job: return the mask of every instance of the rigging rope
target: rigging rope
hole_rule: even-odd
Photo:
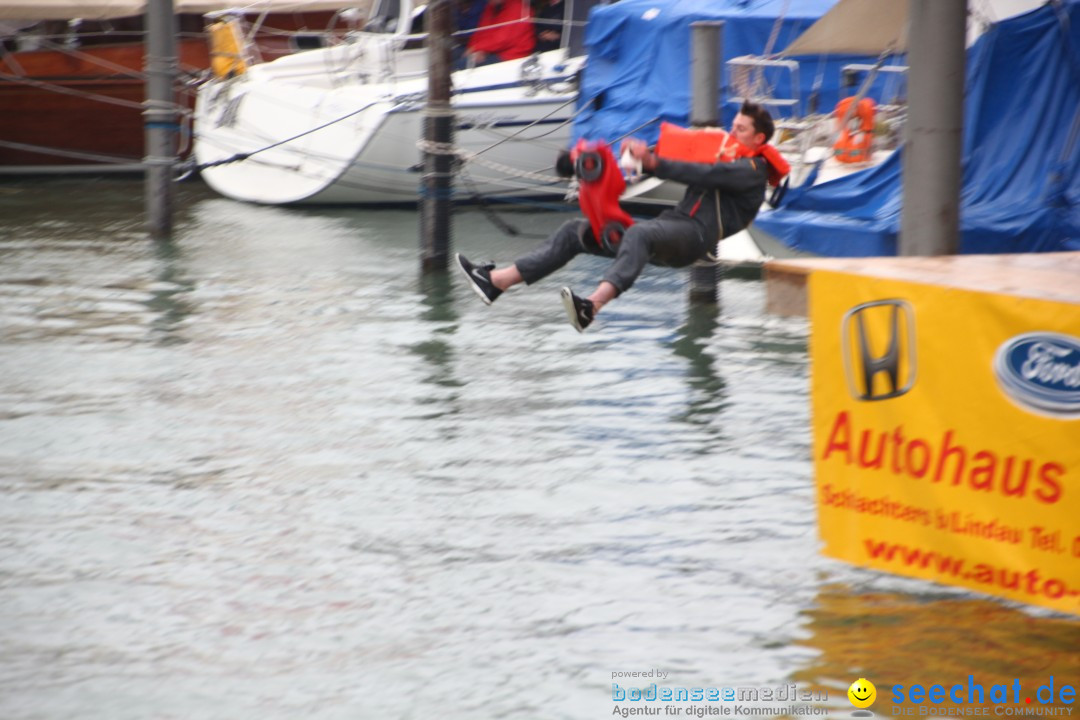
[[[365,111],[381,101],[374,101],[359,109],[288,138],[250,152],[237,153],[228,158],[198,165],[194,169],[200,170],[245,160],[255,155],[288,143],[336,124]]]
[[[143,106],[141,102],[126,100],[87,92],[25,77],[15,76],[0,72],[0,79],[16,83],[24,84],[60,94],[64,94],[104,103],[116,105],[123,107],[142,110]]]
[[[771,31],[762,55],[764,57],[769,57],[778,38],[783,21],[787,14],[790,4],[790,0],[785,0],[783,7],[773,24]],[[758,66],[756,76],[751,86],[752,92],[746,94],[747,97],[752,97],[758,95],[760,88],[765,85],[764,74],[764,67]]]
[[[141,158],[128,158],[87,152],[66,150],[10,141],[0,140],[0,147],[66,158],[111,164],[126,164],[141,163]]]
[[[236,153],[227,158],[197,165],[188,168],[188,172],[224,165],[245,160],[255,155],[291,142],[331,126],[363,112],[381,102],[390,102],[385,100],[375,100],[358,109],[320,125],[253,151]],[[512,139],[577,100],[575,96],[516,132],[481,150],[467,156],[471,160]],[[420,140],[416,145],[422,149],[431,148],[427,151],[436,154],[461,155],[462,151],[456,151],[452,146]],[[529,174],[533,180],[540,176],[545,183],[553,180],[552,176]],[[571,121],[588,106],[587,103],[559,127]],[[509,167],[495,163],[497,169],[504,169]]]
[[[145,80],[146,74],[124,66],[76,49],[67,47],[62,44],[46,39],[42,39],[41,44],[47,49],[64,54],[91,64],[97,65],[113,71],[118,74]]]

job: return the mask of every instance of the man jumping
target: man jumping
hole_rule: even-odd
[[[510,287],[523,282],[531,285],[555,271],[583,252],[615,258],[596,289],[588,297],[580,297],[564,286],[560,294],[571,324],[581,333],[591,324],[600,310],[609,302],[630,288],[648,263],[675,268],[685,267],[708,256],[718,240],[747,228],[763,203],[770,170],[768,163],[759,153],[774,133],[774,124],[768,111],[758,105],[745,102],[731,125],[731,136],[742,146],[735,161],[711,163],[681,162],[657,157],[642,140],[630,139],[623,144],[648,173],[688,185],[681,201],[655,218],[631,225],[613,251],[596,242],[587,219],[568,220],[540,246],[505,267],[477,266],[459,253],[456,258],[476,294],[489,305]]]

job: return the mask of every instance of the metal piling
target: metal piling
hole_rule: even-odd
[[[693,127],[714,126],[719,123],[719,79],[718,74],[722,52],[723,21],[698,21],[691,24],[691,84],[692,94],[690,122]],[[713,303],[717,301],[718,268],[712,263],[693,264],[690,269],[690,301],[696,303]]]
[[[144,107],[145,151],[143,163],[145,168],[145,205],[149,230],[156,239],[168,238],[171,234],[174,198],[173,171],[176,161],[178,124],[175,85],[178,72],[178,62],[176,46],[176,25],[172,0],[149,0],[146,11],[146,54],[144,62],[147,77]]]

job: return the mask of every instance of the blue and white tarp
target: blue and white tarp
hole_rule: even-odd
[[[691,102],[691,23],[698,21],[723,21],[722,52],[723,62],[737,56],[779,53],[834,5],[837,0],[621,0],[613,5],[593,7],[584,36],[588,61],[582,86],[581,102],[585,107],[574,123],[574,138],[616,140],[629,132],[652,143],[657,137],[661,120],[688,125]],[[798,93],[793,92],[790,72],[769,69],[759,90],[775,98],[800,98],[798,108],[774,108],[774,115],[805,115],[813,93],[820,109],[832,108],[840,98],[841,66],[852,62],[871,63],[877,59],[864,56],[793,57],[801,63]],[[732,98],[738,94],[729,71],[718,67],[722,85],[719,96],[724,103],[721,120],[725,125],[738,109]],[[881,78],[869,94],[879,100],[894,87],[888,78]]]
[[[1080,251],[1080,0],[1064,0],[1002,22],[990,28],[968,51],[960,222],[962,253]],[[902,148],[883,165],[809,188],[792,190],[780,209],[760,214],[755,225],[794,249],[826,256],[896,255],[902,200]]]

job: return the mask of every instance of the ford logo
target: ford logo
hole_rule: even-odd
[[[1080,418],[1080,338],[1062,334],[1046,332],[1034,332],[1016,336],[1001,345],[996,352],[993,363],[995,376],[1002,390],[1015,402],[1026,409],[1042,414],[1065,418]]]

